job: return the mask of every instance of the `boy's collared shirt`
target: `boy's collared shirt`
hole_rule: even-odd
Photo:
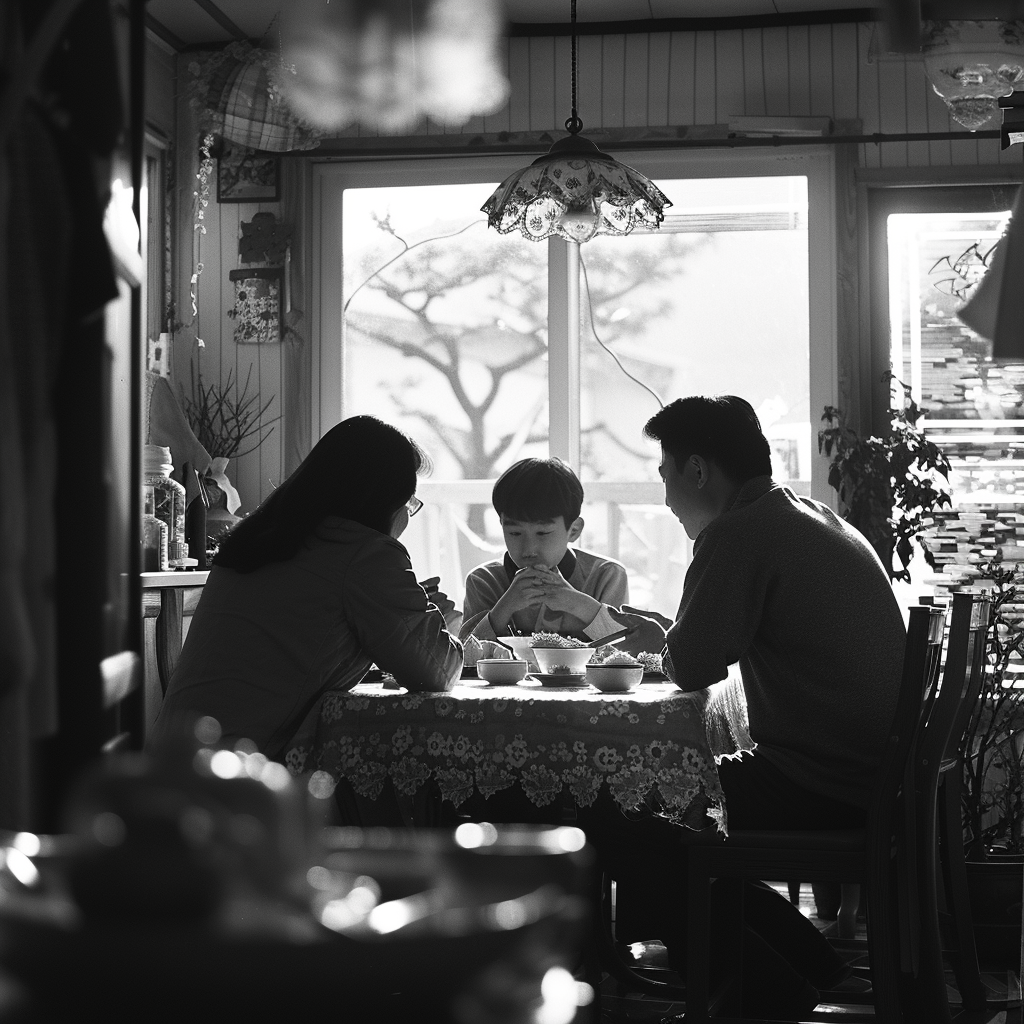
[[[622,628],[622,624],[611,612],[628,602],[628,583],[625,567],[617,561],[579,549],[568,549],[557,569],[573,588],[601,602],[602,607],[590,622],[584,622],[574,615],[550,609],[543,605],[517,612],[513,618],[520,633],[553,632],[593,640]],[[496,560],[474,568],[467,577],[463,625],[459,636],[473,635],[480,639],[494,640],[496,636],[489,618],[489,612],[509,587],[518,568],[506,552],[502,560]]]

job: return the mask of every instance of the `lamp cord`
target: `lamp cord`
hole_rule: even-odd
[[[583,128],[583,123],[577,112],[577,49],[576,16],[577,0],[570,0],[572,32],[571,37],[571,117],[565,121],[565,129],[572,135],[579,134]]]

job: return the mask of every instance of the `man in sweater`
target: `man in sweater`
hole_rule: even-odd
[[[730,664],[740,665],[755,749],[719,766],[730,824],[737,828],[831,828],[862,824],[896,704],[905,636],[903,619],[884,568],[866,540],[825,505],[797,495],[771,480],[770,448],[752,407],[740,398],[689,397],[671,403],[648,421],[644,433],[661,443],[666,502],[695,544],[676,620],[667,633],[668,672],[681,689],[694,692],[726,677]]]
[[[730,829],[842,828],[862,825],[896,704],[905,636],[903,619],[880,561],[863,537],[821,503],[801,497],[771,480],[770,448],[751,405],[737,396],[683,398],[666,406],[646,424],[645,435],[661,443],[666,502],[695,544],[676,619],[667,631],[664,661],[668,674],[683,691],[699,691],[727,677],[730,665],[740,664],[754,749],[719,763]],[[753,884],[747,888],[747,942],[755,955],[746,1011],[788,1019],[814,1007],[818,989],[832,987],[850,973],[809,921],[769,886]],[[683,917],[665,910],[685,907],[685,848],[652,818],[629,821],[597,810],[583,823],[620,887],[620,918],[629,922],[636,938],[663,938],[675,963],[682,961]],[[720,950],[728,940],[720,935],[711,945]]]

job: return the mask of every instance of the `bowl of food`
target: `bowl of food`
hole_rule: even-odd
[[[493,685],[507,685],[517,683],[524,679],[529,669],[529,665],[526,660],[505,658],[481,658],[476,661],[476,669],[478,677]]]
[[[643,680],[644,664],[638,659],[624,652],[615,652],[598,663],[589,666],[587,672],[587,682],[591,683],[602,692],[615,693],[629,692]]]
[[[534,633],[531,638],[530,650],[537,663],[540,673],[551,676],[583,676],[587,671],[587,666],[595,652],[593,648],[576,639],[548,633]]]
[[[599,664],[588,666],[586,678],[588,683],[592,684],[600,691],[610,693],[622,693],[632,691],[635,686],[641,682],[644,670],[642,665]]]

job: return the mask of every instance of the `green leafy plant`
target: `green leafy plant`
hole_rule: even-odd
[[[193,432],[212,458],[238,458],[257,450],[273,433],[273,425],[281,416],[265,419],[266,414],[274,400],[273,395],[261,405],[259,392],[249,393],[251,378],[251,367],[240,393],[234,383],[232,371],[228,372],[223,384],[209,384],[204,381],[201,371],[191,364],[191,395],[187,395],[181,388],[181,405]]]
[[[921,414],[908,386],[888,372],[882,379],[891,382],[893,397],[889,432],[883,437],[862,438],[847,426],[839,408],[826,406],[821,420],[827,425],[818,432],[818,447],[830,460],[828,483],[838,492],[843,517],[864,534],[879,556],[891,579],[910,581],[909,565],[914,553],[914,541],[929,524],[931,515],[938,507],[951,505],[951,495],[946,482],[951,468],[947,457],[935,443],[927,439],[918,422]]]
[[[969,860],[983,860],[994,850],[1024,855],[1024,688],[1014,687],[1013,673],[1007,673],[1011,662],[1018,662],[1024,647],[1024,622],[1019,612],[1010,608],[1019,602],[1024,581],[1024,567],[1016,563],[981,562],[976,580],[991,581],[990,627],[986,647],[986,667],[981,697],[968,724],[963,747],[964,767],[962,805],[966,852]]]

